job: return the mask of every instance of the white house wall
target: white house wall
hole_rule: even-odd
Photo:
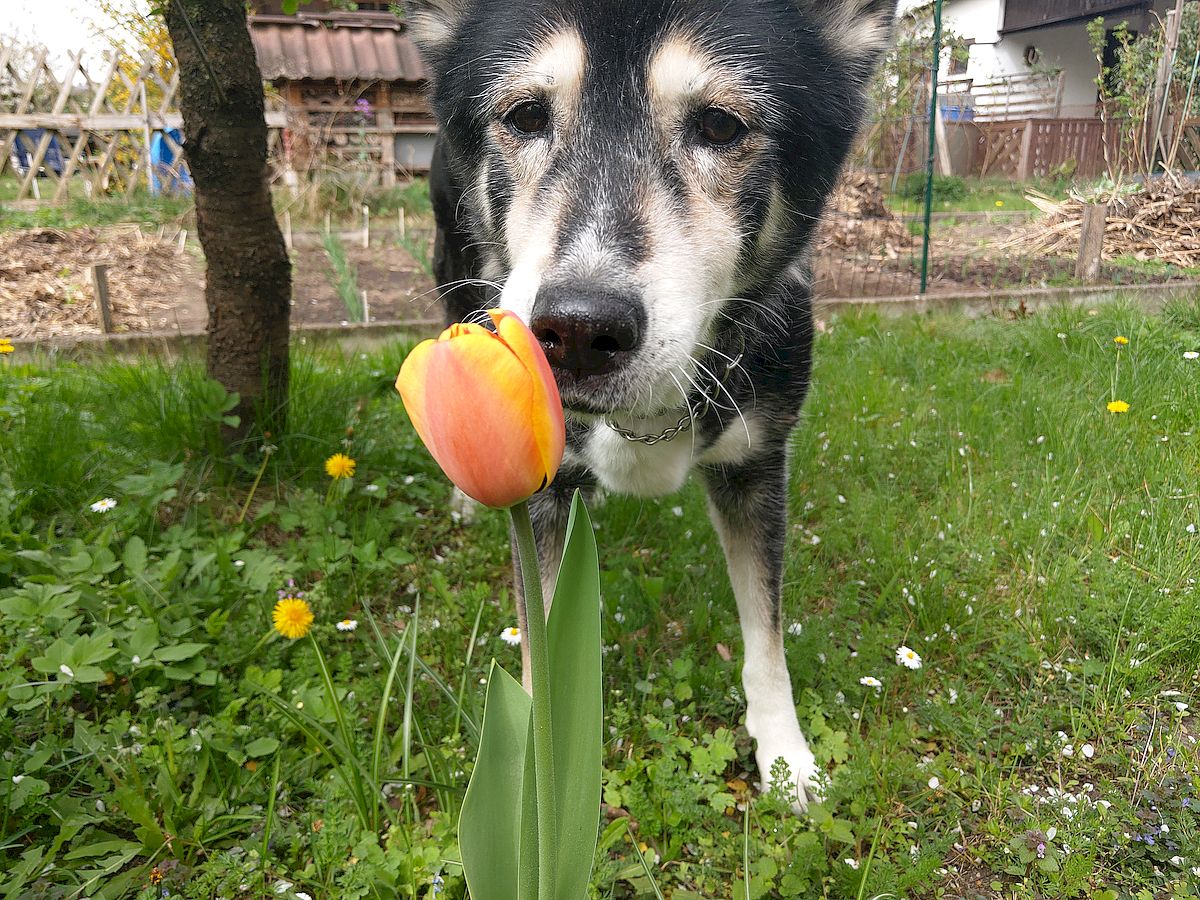
[[[1061,116],[1066,117],[1089,117],[1095,115],[1097,62],[1090,46],[1085,21],[1000,35],[1003,18],[1003,0],[946,0],[943,12],[944,28],[958,38],[975,39],[970,49],[967,77],[982,80],[1028,73],[1032,71],[1025,61],[1026,48],[1033,45],[1040,51],[1040,68],[1063,70],[1064,76]],[[902,0],[901,12],[930,5],[929,0]],[[1170,0],[1155,0],[1154,9],[1164,16]],[[1107,27],[1115,27],[1128,17],[1119,15],[1108,16]],[[950,62],[947,54],[943,67]]]

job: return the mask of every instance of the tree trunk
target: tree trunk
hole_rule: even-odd
[[[168,0],[165,17],[180,72],[181,107],[185,136],[184,150],[194,182],[198,233],[207,262],[206,299],[208,310],[207,366],[209,375],[240,397],[235,412],[242,424],[226,437],[237,440],[254,430],[282,430],[286,413],[291,276],[290,260],[273,210],[267,175],[267,133],[263,84],[248,30],[244,0]]]

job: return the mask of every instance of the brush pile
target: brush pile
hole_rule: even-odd
[[[1126,256],[1142,261],[1154,260],[1185,268],[1200,267],[1200,184],[1159,179],[1135,193],[1120,196],[1110,202],[1103,251],[1104,259]],[[1039,194],[1029,194],[1029,200],[1046,215],[1019,231],[1015,237],[1000,248],[1031,253],[1072,256],[1078,252],[1085,200],[1078,197],[1057,201]]]
[[[116,331],[147,331],[173,324],[180,285],[194,264],[186,254],[180,254],[174,242],[146,235],[135,225],[101,229],[89,228],[67,230],[47,229],[0,232],[0,336],[12,339],[99,333],[100,327],[94,301],[89,266],[97,262],[108,267],[111,308]]]
[[[909,249],[913,239],[905,225],[894,216],[886,204],[884,193],[873,175],[858,172],[846,172],[839,181],[829,199],[824,216],[815,240],[815,248],[819,251],[834,248],[864,252],[894,259],[900,251]]]

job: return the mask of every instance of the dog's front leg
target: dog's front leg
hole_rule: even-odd
[[[784,652],[781,613],[781,584],[786,531],[787,484],[785,447],[780,446],[769,454],[735,466],[705,467],[704,474],[710,501],[710,513],[726,554],[730,579],[736,599],[744,644],[743,684],[747,703],[746,726],[757,745],[756,756],[764,791],[772,787],[772,768],[780,758],[787,764],[791,780],[784,786],[798,807],[803,808],[816,793],[814,758],[799,727]]]
[[[548,615],[553,598],[553,592],[564,548],[566,531],[574,492],[578,489],[588,492],[594,484],[587,471],[571,466],[564,466],[547,489],[534,495],[528,502],[538,550],[540,580],[544,606],[543,615]],[[527,692],[531,690],[528,633],[528,612],[522,582],[515,538],[513,548],[515,595],[522,650],[522,682]]]

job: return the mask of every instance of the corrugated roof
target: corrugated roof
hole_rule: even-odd
[[[268,80],[373,80],[419,82],[426,79],[425,69],[415,46],[406,33],[402,24],[390,15],[365,15],[341,16],[251,16],[249,20],[250,31],[263,77]]]

